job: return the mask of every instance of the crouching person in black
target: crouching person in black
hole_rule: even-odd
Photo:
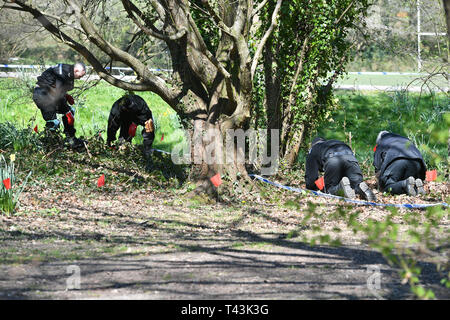
[[[135,135],[137,126],[140,125],[144,127],[142,131],[144,155],[147,160],[151,161],[151,156],[152,152],[151,148],[155,135],[155,129],[152,116],[152,113],[144,99],[139,96],[133,94],[129,94],[122,97],[113,104],[108,120],[107,139],[107,145],[111,147],[111,143],[116,140],[116,133],[120,128],[119,140],[124,140],[130,143]]]
[[[41,111],[43,117],[46,122],[46,129],[53,132],[59,129],[60,122],[57,118],[57,114],[63,114],[62,120],[64,127],[64,132],[71,148],[76,149],[84,147],[83,141],[75,137],[74,119],[75,109],[69,106],[68,103],[73,104],[73,98],[66,93],[74,88],[74,80],[80,78],[85,75],[86,71],[85,65],[81,63],[77,63],[73,65],[65,64],[60,64],[54,67],[49,68],[40,75],[37,79],[37,84],[33,91],[33,100],[37,106]]]
[[[378,135],[374,152],[374,162],[375,172],[377,177],[380,190],[396,194],[406,194],[413,196],[420,194],[425,194],[423,183],[426,173],[426,165],[420,152],[412,142],[408,138],[386,131],[381,131]]]
[[[324,180],[325,188],[324,192],[335,195],[342,191],[347,198],[355,198],[355,192],[360,195],[363,199],[370,201],[376,201],[376,197],[367,185],[363,180],[363,176],[357,160],[354,155],[350,147],[341,141],[335,140],[328,140],[318,137],[313,140],[311,148],[306,158],[305,178],[307,189],[314,190],[319,190],[315,182],[319,177],[319,171],[324,173]]]

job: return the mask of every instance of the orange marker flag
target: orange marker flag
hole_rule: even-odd
[[[103,173],[102,176],[98,179],[97,186],[100,187],[104,186],[105,184],[105,177]]]
[[[377,145],[375,145],[373,149],[373,152],[375,152],[377,148]]]
[[[11,188],[11,180],[12,179],[8,178],[4,180],[3,179],[3,183],[4,185],[6,190],[10,190]]]
[[[163,141],[164,137],[164,133],[162,133],[161,140],[159,141]]]
[[[38,126],[36,125],[33,130],[34,130],[34,132],[38,133]]]
[[[430,171],[426,171],[426,181],[432,181],[436,180],[437,176],[437,170],[432,170]]]
[[[318,190],[323,190],[325,185],[324,182],[324,177],[321,177],[315,181],[316,186],[320,189]]]
[[[216,175],[210,178],[210,180],[213,184],[216,187],[220,186],[222,183],[221,177],[219,173],[216,174]]]

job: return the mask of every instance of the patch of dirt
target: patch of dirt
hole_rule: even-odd
[[[308,203],[319,204],[319,213],[336,211],[340,205],[339,201],[309,196],[301,196],[273,188],[272,193],[286,198],[277,202],[260,199],[229,203],[205,204],[173,192],[148,189],[126,192],[98,192],[80,196],[74,193],[56,191],[35,185],[22,194],[20,212],[12,217],[0,216],[0,299],[410,299],[415,298],[407,285],[402,285],[397,269],[387,264],[382,255],[361,242],[361,237],[343,224],[329,219],[323,219],[323,230],[342,229],[338,236],[344,245],[337,247],[322,245],[309,246],[301,241],[302,236],[314,234],[309,227],[299,225],[309,209]],[[450,299],[449,290],[439,284],[442,274],[438,273],[434,264],[424,261],[419,263],[422,270],[422,284],[433,290],[438,299]],[[361,212],[359,219],[374,218],[382,219],[390,212],[385,209],[373,207],[356,207]],[[391,197],[388,201],[428,201],[427,197],[412,199]],[[283,205],[288,198],[298,204],[295,208]],[[448,230],[448,220],[441,227]],[[434,193],[433,185],[429,185],[429,192]],[[400,213],[406,213],[408,209],[400,209]]]

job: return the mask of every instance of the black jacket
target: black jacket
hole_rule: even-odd
[[[110,112],[108,123],[108,127],[107,134],[109,142],[116,140],[115,136],[118,129],[124,126],[128,127],[131,123],[144,126],[146,121],[150,119],[153,120],[152,113],[144,99],[139,96],[135,95],[126,95],[121,98],[114,103]]]
[[[385,170],[394,160],[403,159],[418,160],[421,164],[421,170],[419,178],[424,179],[426,171],[426,165],[420,152],[413,143],[412,141],[405,137],[392,133],[385,133],[376,146],[374,154],[374,160],[373,164],[375,168],[375,171],[379,176],[383,176]]]
[[[41,75],[37,77],[37,84],[41,87],[45,88],[46,87],[55,87],[57,84],[57,80],[59,80],[63,86],[69,88],[73,89],[74,77],[74,65],[62,64],[58,64],[57,66],[49,68],[45,71]]]
[[[306,158],[305,173],[306,188],[312,190],[319,190],[315,184],[315,182],[319,176],[319,171],[323,173],[323,168],[325,163],[330,156],[335,155],[353,155],[351,148],[343,142],[338,140],[325,140],[314,145],[310,150]]]

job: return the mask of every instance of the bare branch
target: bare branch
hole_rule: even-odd
[[[181,28],[180,30],[173,34],[169,35],[165,35],[148,28],[140,22],[137,18],[134,13],[136,13],[139,18],[147,23],[147,22],[141,11],[133,4],[128,0],[122,0],[122,3],[129,16],[138,27],[144,32],[148,35],[159,39],[165,41],[171,40],[175,40],[179,39],[185,35],[187,31],[185,28]]]
[[[272,33],[274,29],[277,25],[278,13],[281,7],[282,0],[277,0],[277,3],[273,12],[270,26],[264,35],[260,42],[254,55],[252,64],[251,69],[251,78],[253,79],[260,56],[261,56],[262,50],[265,44]]]
[[[300,73],[303,71],[303,65],[306,54],[308,47],[309,37],[305,37],[300,54],[299,62],[298,62],[296,71],[294,77],[292,81],[288,100],[287,101],[287,106],[284,111],[283,120],[283,128],[286,128],[282,132],[281,141],[284,141],[289,128],[291,127],[292,121],[292,114],[291,109],[295,102],[294,100],[295,96],[295,90]]]
[[[349,9],[353,6],[354,2],[353,0],[342,13],[335,23],[333,24],[337,25],[345,15]]]
[[[54,15],[44,11],[40,10],[40,13],[45,16],[49,18],[51,18],[61,23],[62,24],[71,28],[82,33],[83,33],[83,30],[82,30],[76,26],[69,23],[65,21],[59,16]],[[27,10],[24,9],[19,6],[15,6],[4,4],[2,7],[2,8],[9,9],[26,12]]]
[[[87,35],[90,41],[116,61],[120,61],[131,67],[146,83],[148,81],[161,88],[166,86],[161,78],[154,76],[142,62],[127,52],[112,45],[101,36],[93,24],[84,14],[78,3],[73,0],[65,0],[74,10],[75,14],[79,20],[81,26]]]
[[[211,6],[207,0],[202,0],[202,3],[207,11],[211,16],[216,24],[222,31],[226,33],[230,36],[234,38],[235,38],[231,28],[230,28],[224,23],[223,19],[220,18]]]
[[[152,6],[158,14],[161,20],[164,21],[165,19],[166,14],[165,9],[157,0],[150,0],[150,2]]]
[[[254,11],[253,11],[251,16],[253,17],[253,16],[257,15],[260,10],[267,4],[268,0],[263,0],[265,1],[262,1]]]

